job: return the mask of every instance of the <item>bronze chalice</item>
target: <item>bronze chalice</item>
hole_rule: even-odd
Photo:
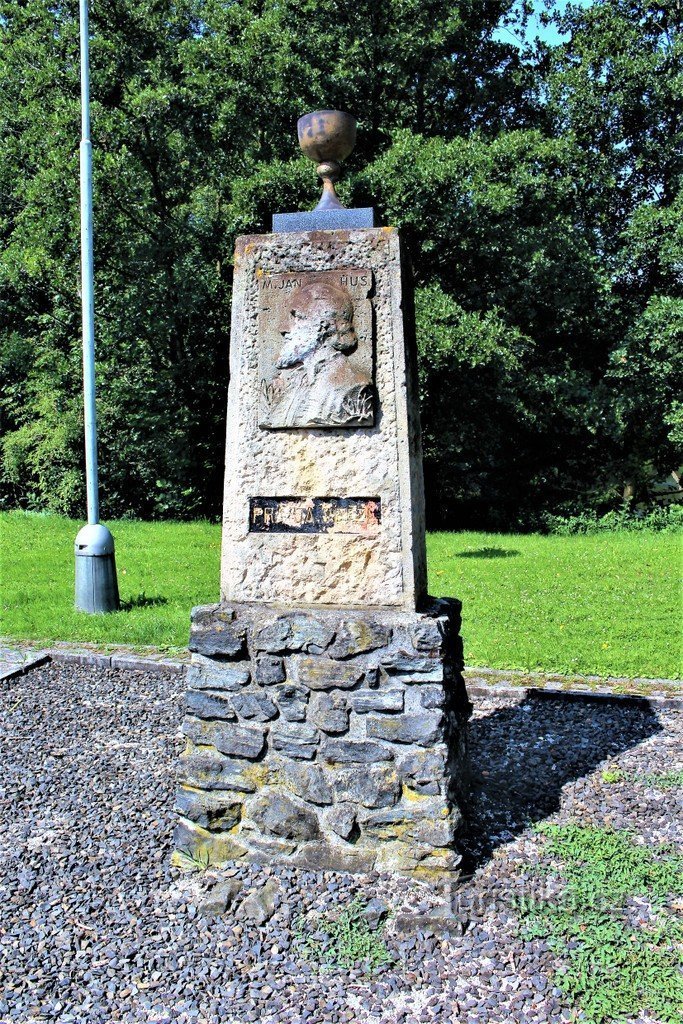
[[[350,114],[340,111],[322,110],[304,115],[297,122],[298,138],[301,149],[308,158],[317,163],[317,172],[323,181],[323,193],[315,210],[345,209],[336,194],[334,184],[340,177],[341,163],[353,150],[356,139],[356,121]]]

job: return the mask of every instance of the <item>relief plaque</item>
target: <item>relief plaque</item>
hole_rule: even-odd
[[[259,426],[268,429],[364,427],[374,426],[375,404],[372,307],[369,296],[372,285],[372,270],[359,268],[343,268],[336,270],[314,272],[263,274],[258,278],[259,298],[258,333],[260,393],[259,398]]]

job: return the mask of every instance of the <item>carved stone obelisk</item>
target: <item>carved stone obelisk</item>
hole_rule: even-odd
[[[465,764],[465,725],[469,709],[458,661],[459,604],[427,599],[422,471],[411,297],[403,271],[399,238],[395,229],[373,227],[373,210],[344,210],[334,192],[339,160],[348,155],[352,118],[324,110],[301,119],[298,136],[326,183],[322,201],[313,213],[276,215],[273,234],[238,238],[235,257],[220,604],[194,610],[184,733],[187,739],[178,794],[177,851],[218,861],[247,858],[353,870],[376,866],[420,873],[452,871],[459,860],[452,843],[461,819]]]

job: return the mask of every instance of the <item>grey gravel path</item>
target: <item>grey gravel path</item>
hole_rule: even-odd
[[[665,707],[653,712],[646,702],[581,701],[546,695],[478,699],[472,731],[476,789],[464,862],[473,877],[450,897],[459,932],[444,940],[423,927],[407,933],[398,928],[405,916],[417,921],[444,899],[432,887],[398,879],[241,866],[229,876],[242,890],[224,916],[206,916],[197,909],[219,878],[211,871],[189,876],[169,867],[176,733],[181,717],[182,676],[61,664],[33,670],[7,684],[0,697],[0,1023],[50,1021],[102,1024],[111,1021],[198,1024],[359,1022],[363,1024],[422,1024],[428,1022],[536,1022],[576,1020],[552,983],[554,960],[542,943],[519,940],[509,894],[524,891],[526,868],[540,859],[540,845],[530,826],[547,817],[632,828],[648,842],[682,842],[683,828],[680,794],[651,788],[641,777],[680,765],[681,713]],[[301,957],[291,927],[299,916],[346,906],[356,894],[383,899],[392,912],[385,939],[395,962],[372,977],[358,969],[317,971]],[[246,900],[269,885],[274,891],[274,913],[261,927],[246,918]],[[600,771],[607,764],[620,764],[627,781],[607,787]]]

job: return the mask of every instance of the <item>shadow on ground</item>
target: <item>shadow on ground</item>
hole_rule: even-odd
[[[507,558],[517,556],[521,553],[515,549],[506,549],[491,547],[484,547],[479,549],[468,551],[458,552],[452,557],[461,558],[482,558],[486,559],[501,558]]]
[[[142,593],[136,597],[125,600],[120,603],[120,611],[130,611],[136,608],[155,607],[153,606],[167,605],[168,599],[162,596],[149,597]]]
[[[613,758],[663,730],[647,699],[605,700],[530,692],[521,702],[499,708],[490,715],[470,720],[470,748],[472,775],[472,792],[468,814],[469,822],[458,845],[463,855],[463,868],[468,874],[485,863],[497,847],[511,840],[531,824],[544,819],[560,808],[563,786],[593,772],[602,761]]]

